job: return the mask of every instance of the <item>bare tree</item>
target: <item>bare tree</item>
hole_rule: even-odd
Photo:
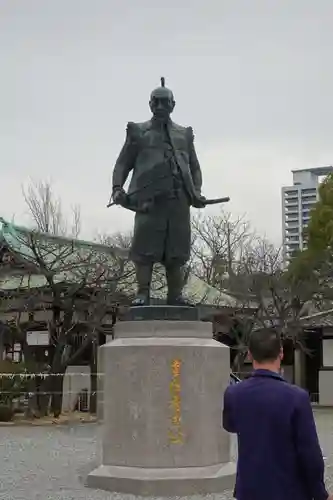
[[[74,238],[79,236],[81,229],[81,215],[80,208],[77,204],[72,207],[72,218],[70,223],[64,215],[61,200],[55,196],[51,183],[47,181],[41,181],[39,182],[33,182],[26,188],[22,188],[24,198],[29,210],[30,215],[35,226],[39,231],[56,235],[57,236],[64,236],[68,235]]]
[[[249,335],[253,329],[273,329],[278,331],[283,339],[291,341],[294,349],[303,351],[306,355],[310,354],[306,348],[304,340],[302,318],[309,314],[309,305],[313,298],[315,290],[311,282],[292,281],[287,271],[283,266],[282,251],[264,239],[256,238],[252,245],[244,252],[242,261],[237,276],[233,276],[231,286],[239,301],[243,303],[245,307],[249,307],[255,311],[251,317],[247,317],[240,322],[238,317],[236,328],[232,331],[239,334],[237,339],[238,347],[240,351],[239,358],[235,360],[239,365],[245,358]]]
[[[237,296],[248,305],[253,304],[257,305],[262,302],[259,298],[266,298],[270,295],[269,291],[275,282],[279,280],[284,275],[283,270],[282,251],[266,239],[254,235],[251,240],[243,249],[235,267],[235,271],[228,277],[227,284],[229,291]]]
[[[96,346],[97,340],[106,323],[112,323],[112,313],[118,294],[124,294],[131,288],[133,281],[133,268],[129,264],[126,251],[116,248],[110,238],[109,245],[89,244],[77,241],[81,225],[80,210],[78,206],[73,206],[71,222],[67,220],[62,209],[61,201],[55,197],[51,184],[47,182],[39,182],[29,186],[23,193],[36,230],[30,231],[23,230],[16,234],[16,256],[23,264],[25,271],[24,281],[29,283],[22,295],[18,289],[11,299],[16,299],[20,294],[19,315],[28,310],[33,312],[35,307],[31,307],[31,298],[36,297],[40,307],[44,308],[53,353],[48,370],[48,378],[44,385],[44,392],[53,393],[52,406],[54,414],[58,415],[61,409],[63,376],[68,365],[76,361],[88,346],[96,355]],[[77,334],[78,326],[81,332],[80,343],[73,343],[73,339]],[[17,330],[22,329],[18,320]]]
[[[211,286],[219,290],[223,289],[226,277],[232,276],[237,270],[238,262],[241,260],[243,252],[253,239],[253,233],[248,222],[242,217],[233,219],[230,213],[222,211],[217,215],[210,215],[206,216],[200,214],[193,217],[192,222],[192,254],[190,264],[191,271],[199,278]]]
[[[46,235],[35,231],[21,231],[17,236],[17,254],[27,265],[32,284],[26,289],[26,294],[21,296],[19,310],[26,311],[33,295],[44,311],[53,352],[48,371],[48,376],[44,391],[53,393],[52,406],[55,415],[59,415],[61,409],[63,376],[67,367],[78,359],[87,348],[96,345],[99,335],[107,324],[111,324],[112,308],[118,300],[118,295],[124,293],[133,279],[133,271],[125,256],[115,248],[95,244],[91,245],[78,241]],[[80,343],[72,343],[75,335],[80,337]]]
[[[130,248],[133,236],[132,232],[118,232],[111,234],[100,234],[97,238],[97,242],[107,246],[116,247],[123,250],[124,252],[128,252]]]
[[[245,359],[249,336],[254,328],[273,328],[278,330],[284,338],[292,340],[295,348],[304,349],[303,332],[301,317],[307,314],[309,301],[313,299],[315,287],[312,281],[291,280],[290,275],[283,266],[282,251],[266,239],[257,235],[252,231],[249,223],[242,218],[232,219],[230,214],[222,212],[219,216],[198,216],[193,219],[193,255],[191,263],[192,272],[201,279],[218,290],[224,291],[236,299],[236,307],[224,316],[224,329],[228,330],[232,339],[232,347],[238,351],[234,359],[234,370],[239,371]]]

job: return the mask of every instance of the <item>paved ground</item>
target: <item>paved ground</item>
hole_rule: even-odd
[[[93,466],[99,459],[95,451],[99,431],[97,425],[93,424],[77,425],[73,426],[51,427],[0,427],[0,500],[135,500],[133,496],[113,494],[101,491],[86,489],[80,480]],[[315,412],[317,424],[324,453],[327,458],[328,483],[333,487],[333,411],[320,410]],[[223,495],[212,495],[205,497],[205,500],[228,500],[232,498],[231,493],[227,492]],[[196,500],[203,499],[199,496],[190,498]]]

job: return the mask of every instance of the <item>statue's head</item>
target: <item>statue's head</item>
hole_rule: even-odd
[[[164,119],[168,118],[172,112],[175,106],[174,96],[171,90],[165,87],[165,80],[162,76],[161,81],[161,86],[155,89],[151,94],[149,104],[151,110],[154,116]]]

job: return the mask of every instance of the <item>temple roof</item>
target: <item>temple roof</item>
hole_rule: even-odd
[[[94,242],[55,236],[48,233],[43,233],[24,227],[19,226],[0,218],[0,241],[5,248],[24,264],[21,273],[5,272],[0,277],[0,291],[23,290],[34,289],[47,286],[46,272],[40,268],[44,263],[47,271],[51,273],[54,282],[74,283],[82,280],[83,274],[91,273],[90,281],[93,287],[95,268],[102,265],[112,270],[118,269],[116,263],[123,262],[126,268],[126,278],[119,281],[118,291],[133,295],[136,289],[134,267],[132,263],[128,261],[128,251],[118,247]],[[190,274],[183,294],[196,303],[211,304],[217,306],[237,307],[237,300],[233,297],[210,286],[192,274]],[[158,299],[166,296],[166,286],[164,272],[157,266],[153,276],[152,297]]]
[[[14,255],[14,261],[21,264],[22,272],[11,273],[11,269],[7,267],[0,277],[0,289],[5,290],[42,287],[47,285],[47,274],[52,275],[53,282],[82,282],[83,278],[87,279],[87,284],[94,279],[94,271],[98,265],[112,268],[117,258],[123,259],[127,256],[122,249],[87,241],[60,237],[19,226],[0,218],[0,240],[2,248]]]

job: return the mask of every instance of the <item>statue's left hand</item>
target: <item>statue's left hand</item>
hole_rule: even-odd
[[[205,205],[206,198],[203,196],[201,195],[193,199],[192,206],[195,208],[202,209],[200,208],[205,208],[206,204]]]

